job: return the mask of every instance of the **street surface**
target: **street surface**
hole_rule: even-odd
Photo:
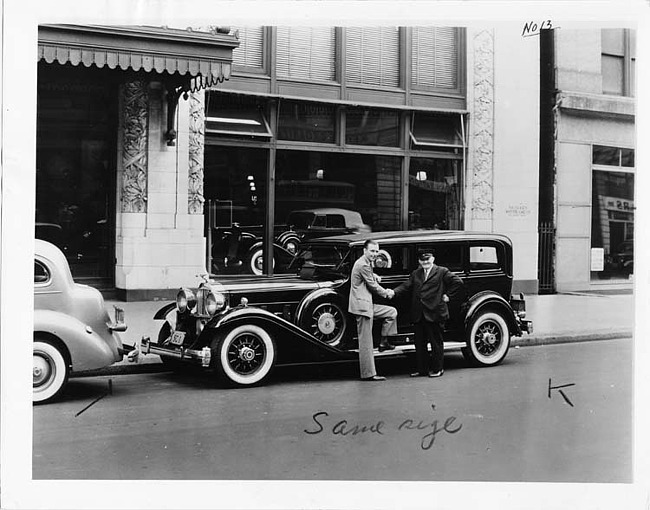
[[[244,389],[218,389],[205,375],[164,373],[79,378],[71,379],[64,401],[34,408],[33,479],[211,479],[469,481],[585,482],[632,482],[632,389],[633,343],[630,339],[512,348],[501,366],[485,369],[469,369],[459,353],[447,354],[445,375],[439,379],[409,378],[410,364],[402,361],[379,361],[378,371],[390,378],[382,383],[357,381],[357,365],[281,369],[266,386]]]

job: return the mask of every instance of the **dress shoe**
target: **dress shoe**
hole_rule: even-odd
[[[386,379],[385,377],[376,375],[369,377],[360,379],[363,381],[385,381]]]
[[[439,377],[443,375],[444,371],[445,370],[441,370],[437,372],[430,372],[428,375],[428,377],[434,378],[435,377]]]
[[[422,374],[418,372],[415,372],[410,374],[410,377],[422,377],[426,376],[426,374]]]
[[[378,349],[380,353],[381,352],[388,350],[392,350],[395,349],[395,346],[387,342],[383,344],[380,344]]]

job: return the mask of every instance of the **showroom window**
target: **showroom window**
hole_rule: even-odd
[[[278,139],[290,141],[325,143],[335,143],[335,131],[336,111],[334,105],[287,100],[281,100],[279,110]]]
[[[630,149],[601,146],[593,146],[592,196],[591,261],[591,280],[629,279],[634,271],[634,213],[635,209],[634,194],[634,150]]]
[[[270,138],[272,134],[267,118],[267,106],[265,102],[253,97],[243,95],[227,94],[209,91],[206,95],[205,120],[205,129],[206,135],[219,135],[243,139],[257,139],[262,140]]]
[[[399,27],[348,27],[346,31],[346,81],[351,84],[372,85],[392,87],[398,87],[400,75]]]
[[[335,27],[288,27],[277,27],[277,77],[284,78],[317,81],[334,81],[336,77],[336,44]]]
[[[204,196],[207,204],[205,216],[209,266],[212,273],[223,275],[232,275],[256,273],[261,275],[261,246],[264,236],[264,226],[266,222],[266,190],[268,155],[268,150],[260,149],[205,145]]]
[[[604,94],[635,96],[636,62],[636,36],[635,31],[626,29],[601,29],[601,48],[602,58],[601,62],[602,78],[602,89]]]
[[[397,147],[400,145],[399,134],[399,112],[392,110],[384,110],[372,108],[354,107],[346,107],[346,133],[345,138],[346,144],[355,145],[365,145],[376,146]]]
[[[276,161],[276,187],[275,226],[293,224],[302,238],[318,237],[345,233],[396,230],[400,228],[401,157],[389,156],[286,150],[278,150]]]
[[[421,158],[412,158],[410,163],[409,176],[408,230],[425,229],[462,230],[461,205],[462,184],[460,180],[462,164],[461,159]]]

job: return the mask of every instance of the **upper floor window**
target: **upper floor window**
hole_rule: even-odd
[[[336,47],[335,27],[277,27],[277,77],[318,81],[334,81],[336,77],[335,67]]]
[[[395,87],[399,86],[400,57],[399,48],[399,27],[349,27],[346,31],[346,78],[349,83]]]
[[[412,53],[411,60],[412,68],[411,83],[414,88],[427,89],[445,89],[451,91],[459,89],[459,30],[452,27],[412,27]]]
[[[233,64],[236,66],[241,66],[254,69],[260,71],[264,69],[264,27],[259,26],[257,27],[239,27],[235,29],[235,33],[239,41],[239,47],[233,50]]]
[[[605,146],[593,145],[593,164],[618,167],[634,168],[635,164],[635,153],[634,149],[621,148]]]
[[[601,36],[601,48],[602,58],[601,62],[602,76],[602,90],[604,94],[635,96],[636,33],[632,30],[626,29],[602,29]]]

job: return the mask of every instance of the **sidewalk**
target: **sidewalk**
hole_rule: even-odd
[[[634,298],[633,294],[611,295],[573,293],[549,295],[526,295],[527,318],[533,320],[534,334],[512,338],[512,346],[526,346],[632,337],[634,326]],[[153,320],[155,312],[170,301],[148,301],[132,302],[106,301],[110,313],[114,305],[122,307],[125,311],[128,330],[120,335],[125,344],[134,344],[144,336],[156,339],[162,322]],[[92,371],[92,375],[147,372],[164,370],[159,357],[151,354],[141,357],[140,363],[131,363],[125,360],[100,371]]]

